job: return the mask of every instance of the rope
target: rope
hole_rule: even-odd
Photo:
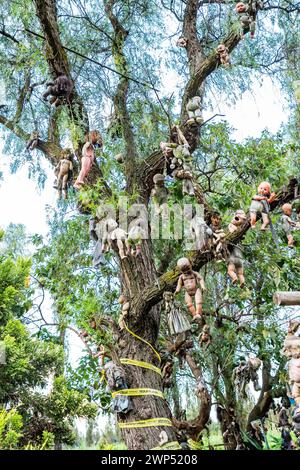
[[[167,418],[151,418],[151,419],[135,421],[126,423],[118,423],[119,428],[122,429],[130,429],[137,428],[154,427],[160,426],[167,427],[171,427],[173,426],[171,420]]]
[[[166,443],[161,446],[156,447],[149,450],[182,450],[181,446],[179,445],[178,441],[171,441]]]
[[[149,346],[157,357],[159,361],[160,364],[161,362],[161,358],[159,354],[155,349],[150,343],[133,332],[129,329],[125,321],[124,320],[124,324],[125,328],[129,334],[143,342]]]
[[[135,389],[124,389],[113,392],[112,393],[112,397],[114,398],[119,395],[124,396],[156,396],[164,399],[164,397],[163,393],[159,390],[148,388],[139,388]]]
[[[160,368],[157,367],[150,363],[136,360],[124,358],[121,358],[120,360],[121,364],[126,365],[136,366],[139,367],[151,370],[162,376],[162,372]]]

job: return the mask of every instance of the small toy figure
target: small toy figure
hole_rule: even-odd
[[[175,300],[175,296],[172,292],[166,291],[163,295],[164,300],[165,304],[165,310],[168,316],[168,323],[171,335],[177,335],[186,331],[190,330],[190,323],[182,312],[181,309],[180,304]]]
[[[193,240],[195,241],[195,251],[201,251],[208,247],[210,241],[212,236],[213,236],[213,232],[211,228],[207,225],[202,216],[198,215],[193,210],[189,229]],[[186,217],[189,219],[189,216]]]
[[[161,174],[157,174],[153,176],[154,187],[151,192],[151,196],[153,199],[154,204],[155,208],[155,214],[160,215],[163,210],[165,204],[167,204],[168,198],[168,191],[164,184],[165,180],[164,176]]]
[[[239,229],[237,228],[239,227],[245,223],[246,219],[246,215],[244,211],[240,209],[241,210],[237,210],[233,218],[228,226],[229,232],[232,233]]]
[[[125,319],[127,316],[129,312],[130,308],[130,302],[129,302],[124,294],[121,294],[118,300],[119,304],[122,306],[121,315],[118,322],[119,326],[119,327],[122,331],[125,327]]]
[[[185,258],[180,258],[177,263],[177,267],[182,273],[179,277],[178,283],[176,288],[175,295],[179,293],[184,286],[185,292],[185,301],[188,308],[194,320],[201,319],[202,313],[202,294],[205,290],[205,286],[204,281],[201,275],[193,270],[189,259]],[[196,309],[193,303],[193,296],[195,299]]]
[[[30,136],[30,138],[26,146],[26,150],[30,150],[31,151],[35,149],[38,145],[39,139],[39,132],[37,131],[33,131]]]
[[[233,378],[235,385],[239,391],[242,397],[247,398],[246,389],[247,384],[252,380],[254,387],[255,391],[261,390],[258,381],[258,376],[257,371],[260,367],[262,362],[259,358],[251,358],[247,361],[241,361],[239,365],[234,369],[233,374]]]
[[[209,226],[213,232],[212,238],[213,236],[213,243],[214,247],[215,255],[219,263],[221,261],[226,261],[229,255],[227,245],[225,239],[225,235],[226,237],[225,231],[221,228],[221,224],[222,220],[219,212],[215,211],[209,216]]]
[[[202,332],[200,336],[200,347],[202,347],[204,345],[203,349],[205,350],[208,348],[212,341],[212,336],[210,332],[210,326],[206,324],[207,325],[204,325]]]
[[[97,222],[96,218],[91,218],[89,222],[89,228],[90,238],[96,243],[95,246],[93,257],[93,268],[97,268],[104,263],[104,260],[102,250],[102,239],[101,224],[97,223]]]
[[[116,365],[113,361],[110,361],[105,364],[104,368],[106,375],[109,390],[116,392],[119,390],[123,390],[128,388],[125,377],[125,373],[124,369],[120,366]],[[130,397],[122,395],[116,395],[113,399],[113,410],[118,413],[122,413],[126,414],[133,409],[132,401]]]
[[[224,67],[228,67],[230,64],[229,49],[223,44],[219,44],[216,50],[216,51],[219,57],[220,62]]]
[[[106,216],[99,221],[100,227],[99,225],[99,229],[101,228],[102,249],[102,253],[106,253],[110,251],[111,245],[110,235],[116,227],[118,227],[116,220],[106,214],[105,213]]]
[[[228,274],[230,277],[234,286],[239,280],[240,284],[240,286],[242,289],[245,285],[244,271],[243,260],[243,256],[242,251],[238,246],[234,245],[229,245],[228,248],[229,253]]]
[[[186,48],[187,46],[187,42],[188,42],[186,38],[185,37],[181,37],[177,40],[176,45],[177,46],[182,48]]]
[[[127,253],[135,257],[141,253],[142,247],[142,240],[147,239],[148,232],[147,227],[148,221],[147,223],[147,218],[143,217],[141,212],[138,217],[130,223],[127,242],[128,244],[128,249]]]
[[[186,106],[186,111],[187,109],[189,119],[187,120],[187,124],[192,126],[196,126],[200,124],[203,122],[201,110],[201,99],[199,96],[195,96],[189,100]]]
[[[288,243],[288,247],[292,248],[294,247],[294,243],[293,230],[297,229],[300,225],[299,222],[295,222],[292,218],[292,205],[287,203],[281,207],[283,214],[281,218],[281,223],[284,231],[287,237]]]
[[[102,148],[103,144],[102,138],[98,130],[94,130],[89,133],[88,137],[88,141],[84,145],[82,151],[81,170],[74,185],[74,188],[79,190],[84,184],[87,177],[92,167],[95,157],[95,148],[97,147]]]
[[[116,242],[121,259],[123,259],[127,258],[126,252],[130,251],[130,246],[128,242],[127,235],[127,234],[124,230],[119,227],[117,222],[115,220],[115,224],[111,224],[111,228],[113,228],[109,235],[108,242],[109,240],[109,246],[112,247],[114,241],[115,242]]]
[[[71,152],[68,148],[62,152],[62,158],[56,167],[54,171],[56,177],[56,181],[53,186],[58,190],[58,196],[60,200],[62,196],[62,194],[64,199],[68,199],[68,189],[69,183],[72,178],[73,170],[73,166]]]
[[[65,102],[68,102],[73,89],[73,84],[71,80],[63,73],[59,73],[57,78],[53,81],[46,84],[48,88],[43,95],[43,100],[47,101],[48,96],[52,96],[50,99],[50,105],[54,104],[55,107],[57,107]]]
[[[241,38],[244,39],[245,35],[249,30],[250,32],[250,38],[254,40],[255,28],[255,17],[251,8],[250,5],[246,5],[244,2],[240,2],[235,6],[236,11],[240,18],[241,28],[242,26],[242,31]]]
[[[276,197],[276,193],[271,193],[271,186],[269,182],[262,182],[259,186],[257,195],[253,196],[251,205],[250,206],[250,216],[251,228],[255,228],[258,213],[261,213],[263,223],[261,227],[261,230],[265,231],[270,222],[269,212],[270,208],[269,204],[274,201]]]

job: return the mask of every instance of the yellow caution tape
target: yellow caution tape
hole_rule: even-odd
[[[150,449],[151,450],[182,450],[182,448],[179,444],[178,441],[171,441],[166,443],[161,446]]]
[[[101,369],[100,374],[100,384],[103,380],[106,384],[107,383],[105,371],[104,369]]]
[[[148,396],[150,395],[159,397],[164,399],[164,397],[163,393],[159,390],[148,388],[141,388],[137,389],[124,389],[113,392],[112,393],[112,397],[114,398],[119,395],[126,396]]]
[[[169,427],[173,426],[171,420],[166,418],[150,418],[152,419],[136,421],[125,423],[118,423],[119,428],[122,429],[139,428],[160,426]]]
[[[161,358],[159,354],[155,349],[150,343],[133,332],[129,329],[125,321],[124,322],[125,329],[127,330],[128,334],[129,333],[134,337],[138,339],[146,344],[150,347],[157,357],[159,361],[160,362],[161,362]]]
[[[120,360],[121,364],[126,365],[130,365],[139,367],[149,369],[155,372],[161,376],[162,376],[162,372],[161,369],[147,362],[146,362],[135,360],[125,358],[121,358]]]

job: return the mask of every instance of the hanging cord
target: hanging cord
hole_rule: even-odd
[[[161,359],[160,355],[156,350],[150,343],[133,332],[129,329],[125,321],[124,320],[124,324],[126,331],[134,337],[138,339],[148,345],[152,350],[157,357],[159,361],[159,363],[161,363]]]

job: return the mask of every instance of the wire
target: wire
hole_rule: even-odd
[[[150,84],[146,82],[142,82],[136,79],[122,73],[112,68],[82,54],[79,52],[62,45],[63,49],[89,61],[96,64],[97,65],[121,76],[136,83],[149,88],[156,92],[159,92],[159,90],[155,88]],[[25,31],[32,35],[41,39],[46,40],[45,37],[26,28],[25,27]]]

